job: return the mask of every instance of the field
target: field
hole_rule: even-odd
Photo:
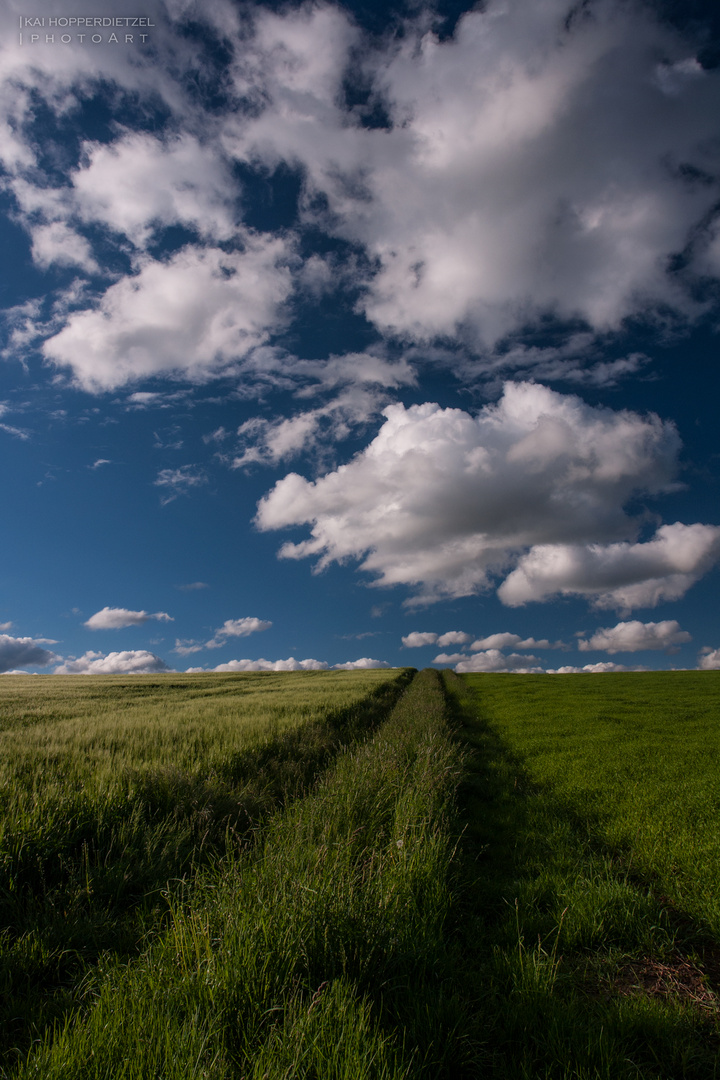
[[[8,1077],[248,1080],[335,1077],[345,1080],[456,1077],[703,1080],[720,1076],[720,677],[709,671],[556,676],[417,674],[407,671],[120,677],[10,677],[0,683],[0,866],[2,1035],[0,1075]]]
[[[483,972],[485,995],[479,1009],[494,1029],[486,1048],[486,1074],[511,1077],[703,1078],[720,1076],[720,679],[712,672],[662,672],[563,676],[468,676],[455,682],[465,719],[464,738],[470,752],[463,789],[467,850],[476,856],[464,933],[472,971]]]
[[[0,907],[2,932],[0,961],[0,1048],[6,1067],[52,1024],[77,1008],[89,976],[111,957],[131,959],[166,916],[169,896],[198,875],[199,869],[251,842],[265,818],[306,789],[338,750],[382,719],[407,679],[398,673],[354,672],[212,676],[84,677],[8,677],[0,685]]]

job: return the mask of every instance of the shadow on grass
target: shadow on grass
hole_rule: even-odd
[[[582,814],[530,779],[521,762],[483,715],[482,699],[452,672],[444,673],[448,703],[466,759],[466,773],[459,790],[459,810],[464,828],[459,852],[463,885],[456,913],[459,985],[472,1021],[468,1037],[480,1047],[476,1066],[467,1076],[593,1080],[677,1080],[709,1080],[720,1075],[718,1007],[713,987],[717,946],[689,917],[663,903],[651,883],[633,874],[628,851],[609,848],[600,837],[600,820],[590,809]],[[667,975],[652,985],[636,975],[654,967]]]

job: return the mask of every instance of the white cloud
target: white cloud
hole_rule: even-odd
[[[441,647],[446,647],[450,645],[464,645],[468,643],[472,640],[472,635],[458,631],[450,631],[440,635],[437,639],[437,644]]]
[[[643,623],[637,620],[622,622],[611,628],[600,628],[588,640],[578,639],[578,650],[583,651],[603,651],[613,654],[620,652],[633,652],[645,650],[667,650],[693,640],[688,632],[682,630],[676,620]]]
[[[455,671],[459,673],[480,672],[495,672],[514,671],[520,673],[539,673],[543,671],[542,667],[535,666],[538,662],[538,658],[532,655],[523,655],[514,653],[505,654],[497,649],[490,649],[461,660],[456,664]]]
[[[89,273],[99,273],[99,268],[92,254],[90,245],[86,239],[63,222],[54,222],[32,228],[32,259],[41,269],[46,269],[53,264],[64,266],[77,266]]]
[[[243,672],[278,671],[326,670],[329,664],[313,659],[307,659],[299,661],[291,657],[285,660],[269,661],[265,659],[252,660],[248,659],[234,660],[217,666],[211,669],[197,668],[191,668],[187,669],[189,673],[197,673],[207,670],[219,672]]]
[[[498,595],[505,604],[516,606],[558,595],[580,595],[591,599],[595,607],[626,612],[638,607],[653,607],[662,601],[679,599],[714,565],[720,553],[720,527],[701,524],[686,525],[678,522],[658,528],[653,539],[643,543],[582,544],[545,544],[536,546],[520,559],[517,566],[499,588]]]
[[[31,437],[27,431],[0,422],[0,430],[1,430],[22,440],[26,441]]]
[[[142,625],[150,620],[154,620],[167,622],[174,621],[166,612],[148,613],[143,610],[136,611],[120,608],[111,608],[107,606],[91,616],[84,624],[88,629],[95,630],[120,629],[125,627]]]
[[[173,651],[181,655],[188,655],[206,649],[215,649],[225,646],[233,638],[249,636],[254,633],[265,631],[273,626],[272,622],[254,617],[245,617],[238,619],[230,619],[225,621],[222,627],[215,631],[213,638],[203,643],[195,640],[176,640]]]
[[[204,643],[191,639],[176,639],[174,647],[172,651],[180,655],[185,656],[201,651],[206,647]]]
[[[223,452],[218,456],[229,461],[233,468],[243,468],[256,463],[274,465],[305,452],[321,449],[325,444],[333,444],[345,438],[377,416],[390,399],[389,391],[417,383],[416,371],[407,359],[389,360],[380,349],[330,356],[324,360],[307,360],[287,354],[278,348],[263,347],[255,350],[244,363],[243,371],[247,384],[253,384],[259,389],[265,386],[283,390],[292,389],[296,399],[330,397],[324,403],[295,413],[271,418],[256,415],[238,427],[239,445],[233,458]],[[203,438],[207,442],[224,443],[229,434],[222,427]]]
[[[203,469],[195,465],[185,465],[177,468],[168,468],[161,470],[153,484],[164,489],[160,500],[162,505],[167,505],[178,497],[188,495],[194,489],[204,485],[209,481]]]
[[[375,585],[410,585],[417,589],[416,602],[469,595],[488,588],[493,575],[507,570],[529,548],[520,565],[532,569],[534,553],[548,545],[582,545],[634,536],[639,525],[622,510],[632,495],[642,492],[657,493],[671,489],[679,442],[674,426],[655,417],[588,406],[575,396],[561,395],[538,384],[507,384],[499,403],[485,406],[475,418],[463,411],[427,403],[406,408],[396,403],[385,410],[386,420],[375,439],[349,463],[312,482],[290,472],[259,502],[256,523],[262,531],[309,524],[312,539],[283,545],[279,555],[286,558],[319,557],[318,570],[337,560],[362,559],[360,568],[376,575]],[[515,571],[498,593],[504,602],[516,604],[532,598],[522,571]],[[688,541],[706,537],[706,526],[667,526],[662,534],[684,551]],[[630,582],[645,581],[644,565]]]
[[[41,347],[45,358],[58,366],[70,368],[77,386],[98,394],[148,376],[174,376],[200,381],[237,368],[241,359],[267,339],[269,332],[282,324],[282,306],[293,288],[287,263],[291,252],[283,237],[270,238],[243,233],[244,250],[227,252],[218,248],[187,246],[163,262],[144,255],[137,259],[137,272],[109,286],[95,308],[70,314],[64,327]]]
[[[205,589],[209,587],[207,583],[200,581],[192,582],[192,583],[176,585],[175,588],[181,591],[195,591]]]
[[[228,166],[228,156],[267,171],[284,162],[303,173],[301,208],[304,220],[365,249],[339,269],[337,258],[314,255],[293,265],[299,287],[318,294],[339,280],[362,286],[360,303],[381,330],[421,341],[449,334],[484,352],[485,365],[517,364],[517,349],[487,355],[499,338],[547,315],[586,320],[592,332],[618,327],[624,317],[657,304],[674,306],[688,317],[701,310],[683,287],[683,273],[668,273],[669,259],[692,239],[700,272],[719,273],[712,210],[714,186],[687,179],[717,173],[716,118],[720,101],[719,73],[703,69],[679,34],[656,19],[649,7],[598,0],[584,17],[568,18],[568,0],[494,0],[460,18],[454,37],[441,41],[430,31],[427,11],[405,21],[403,33],[371,43],[340,7],[309,3],[278,13],[259,8],[244,18],[221,0],[192,17],[210,22],[233,54],[228,72],[241,107],[210,113],[185,86],[208,74],[199,40],[177,30],[191,9],[182,1],[157,8],[152,52],[77,46],[27,49],[1,42],[0,145],[21,219],[32,235],[38,264],[73,262],[88,272],[96,265],[79,225],[99,222],[144,248],[156,227],[180,223],[213,243],[242,237],[244,253],[189,248],[161,264],[140,253],[133,274],[112,284],[94,309],[74,312],[44,347],[47,359],[71,369],[77,384],[96,392],[150,375],[208,378],[235,365],[279,325],[291,287],[291,243],[236,230],[235,209],[243,188]],[[40,148],[32,125],[39,103],[67,118],[100,82],[112,91],[122,120],[123,93],[168,110],[167,131],[160,136],[116,126],[112,143],[87,142],[79,165],[71,165],[62,180],[39,175]],[[343,104],[348,69],[357,63],[389,116],[389,127],[363,126],[362,107]],[[635,360],[623,357],[598,366],[592,378],[611,380]],[[564,357],[573,377],[587,377],[576,357]],[[526,347],[528,366],[544,360]]]
[[[57,644],[53,639],[33,639],[29,637],[13,637],[5,633],[0,633],[0,673],[6,673],[20,665],[45,667],[59,659],[54,653],[42,647],[47,644]],[[0,629],[8,629],[13,624],[5,622]]]
[[[161,658],[146,650],[112,652],[106,655],[93,651],[89,651],[79,658],[66,660],[53,670],[55,674],[148,674],[171,671],[169,667]]]
[[[386,668],[390,667],[389,663],[365,657],[354,661],[350,661],[333,665],[334,669],[345,670],[360,670]]]
[[[413,632],[410,634],[402,637],[402,643],[404,647],[409,648],[421,647],[433,644],[437,644],[441,647],[446,647],[450,645],[462,645],[466,644],[472,640],[472,635],[459,631],[450,631],[440,635],[435,633],[425,632]]]
[[[563,641],[557,641],[552,643],[547,639],[537,640],[533,638],[522,639],[520,635],[508,632],[501,632],[473,641],[469,648],[473,651],[495,649],[501,649],[509,647],[524,649],[552,649],[566,647]]]
[[[624,317],[660,302],[690,313],[698,310],[666,266],[715,203],[714,186],[688,183],[679,162],[713,175],[717,167],[716,119],[720,104],[720,77],[701,68],[678,33],[657,21],[648,7],[601,0],[572,18],[566,0],[529,4],[524,0],[492,0],[461,18],[454,36],[441,42],[428,30],[425,14],[384,43],[364,65],[389,113],[391,127],[369,130],[342,107],[342,82],[359,37],[348,16],[330,7],[309,5],[280,14],[261,12],[256,19],[256,34],[236,58],[237,92],[253,99],[256,112],[228,119],[224,144],[239,158],[274,167],[280,159],[303,166],[306,186],[305,216],[364,247],[379,269],[366,280],[365,311],[381,329],[421,340],[458,333],[485,347],[545,314],[584,319],[595,331],[618,327]],[[312,196],[321,192],[329,202],[324,216]]]
[[[402,643],[405,648],[415,648],[435,644],[438,639],[438,635],[431,632],[413,632],[408,635],[402,637]]]
[[[127,132],[111,144],[85,143],[83,166],[72,174],[74,204],[85,221],[99,221],[128,236],[136,245],[144,246],[151,237],[153,227],[181,224],[195,228],[202,235],[220,240],[230,239],[234,231],[233,202],[237,195],[237,189],[215,146],[202,145],[193,135],[185,134],[162,140],[148,134]]]
[[[340,394],[324,405],[286,417],[270,419],[255,416],[242,424],[237,433],[241,442],[240,450],[231,463],[233,468],[241,468],[256,463],[275,465],[328,442],[333,443],[347,438],[353,429],[366,423],[387,401],[387,396],[355,389]]]
[[[244,617],[239,619],[230,619],[225,621],[222,627],[215,631],[214,637],[205,644],[205,648],[218,648],[224,646],[230,638],[243,637],[272,628],[272,622],[254,617]]]
[[[8,621],[0,624],[0,632],[5,632],[9,630],[13,625],[12,621]]]
[[[466,660],[467,656],[462,653],[455,653],[451,654],[441,653],[434,658],[432,662],[438,664],[451,665]]]
[[[700,670],[720,670],[720,649],[713,649],[706,647],[701,650],[698,659],[698,666]]]
[[[546,674],[600,673],[606,673],[631,671],[643,671],[648,670],[641,666],[637,666],[630,669],[623,665],[607,661],[584,665],[583,667],[571,666],[567,665],[556,669],[547,669]]]

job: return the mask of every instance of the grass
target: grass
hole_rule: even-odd
[[[144,872],[150,873],[162,845],[152,847],[155,824],[168,828],[180,872],[171,880],[161,860],[152,890],[98,907],[95,883],[69,913],[96,912],[99,942],[104,909],[110,946],[79,962],[77,946],[62,951],[60,935],[75,924],[66,911],[44,924],[37,914],[71,882],[25,893],[41,907],[28,913],[27,932],[8,940],[5,973],[13,1008],[28,1007],[16,1053],[6,1053],[4,1077],[91,1080],[504,1080],[720,1080],[720,838],[717,827],[720,678],[711,672],[557,676],[467,675],[379,673],[368,684],[358,678],[350,701],[322,695],[322,675],[279,677],[297,703],[313,686],[319,711],[291,712],[292,702],[278,698],[279,718],[223,756],[224,719],[196,762],[191,753],[177,773],[151,756],[147,739],[127,773],[144,808],[133,836],[151,841]],[[92,859],[79,850],[75,882],[103,883],[121,849],[97,834]],[[213,716],[213,690],[225,701],[223,679],[204,676],[189,684],[199,716]],[[134,683],[171,723],[178,712],[155,678]],[[262,707],[273,706],[272,676],[249,676],[246,703],[269,689]],[[28,732],[68,720],[32,717]],[[69,955],[64,982],[46,974]],[[105,731],[117,730],[123,717],[109,708]],[[179,705],[184,689],[166,677]],[[144,708],[140,695],[119,712]],[[108,782],[87,785],[101,796]]]
[[[0,956],[0,1052],[10,1061],[50,1024],[75,1009],[83,983],[103,954],[132,955],[152,933],[168,907],[162,893],[194,878],[200,867],[253,840],[266,817],[308,789],[339,750],[373,729],[386,716],[411,673],[373,671],[260,675],[88,679],[80,677],[18,678],[3,684],[3,727],[0,738],[3,814],[0,822],[0,916],[3,925]]]
[[[460,978],[483,1045],[479,1075],[526,1078],[709,1080],[720,1075],[718,888],[717,862],[720,844],[712,801],[718,785],[717,740],[720,681],[711,673],[671,673],[619,675],[458,677],[445,675],[463,725],[462,740],[468,755],[461,801],[468,825],[464,843],[465,889],[456,920],[465,959]]]
[[[21,1077],[140,1078],[288,1077],[399,1078],[444,1074],[463,1050],[447,1033],[455,1023],[457,1002],[450,991],[445,925],[452,902],[453,802],[461,767],[461,756],[448,730],[444,696],[436,673],[428,670],[414,680],[388,720],[369,741],[342,752],[315,790],[273,818],[260,848],[227,858],[197,884],[190,902],[179,895],[171,901],[165,932],[132,964],[110,966],[87,990],[86,1017],[47,1038],[16,1074]]]

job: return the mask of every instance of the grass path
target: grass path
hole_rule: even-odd
[[[638,810],[613,772],[611,748],[629,776],[642,774],[648,727],[675,740],[666,775],[653,757],[647,806],[660,805],[662,778],[681,775],[681,753],[699,769],[695,741],[704,739],[712,713],[691,693],[692,723],[678,740],[674,716],[638,714],[638,732],[632,727],[642,696],[597,712],[596,695],[622,692],[622,683],[583,682],[569,710],[543,705],[543,694],[562,696],[562,683],[459,677],[427,670],[416,675],[370,736],[336,746],[317,782],[291,789],[301,797],[278,802],[252,847],[231,843],[221,859],[200,868],[188,886],[165,892],[163,916],[142,952],[130,960],[108,956],[88,972],[74,1011],[7,1073],[15,1080],[525,1080],[720,1080],[719,946],[711,916],[717,881],[693,894],[692,862],[686,861],[681,896],[699,896],[703,904],[682,907],[665,886],[673,863],[646,838],[628,819]],[[708,821],[700,849],[718,857]]]
[[[466,1051],[456,1033],[460,1003],[454,991],[445,929],[452,902],[454,796],[462,760],[448,729],[444,694],[435,671],[416,676],[390,717],[371,740],[342,752],[314,791],[271,819],[263,844],[253,853],[239,853],[207,874],[186,902],[178,895],[170,903],[166,930],[135,962],[102,970],[87,990],[84,1015],[32,1052],[17,1076],[24,1077],[132,1080],[223,1078],[330,1078],[396,1080],[406,1077],[452,1075]]]

